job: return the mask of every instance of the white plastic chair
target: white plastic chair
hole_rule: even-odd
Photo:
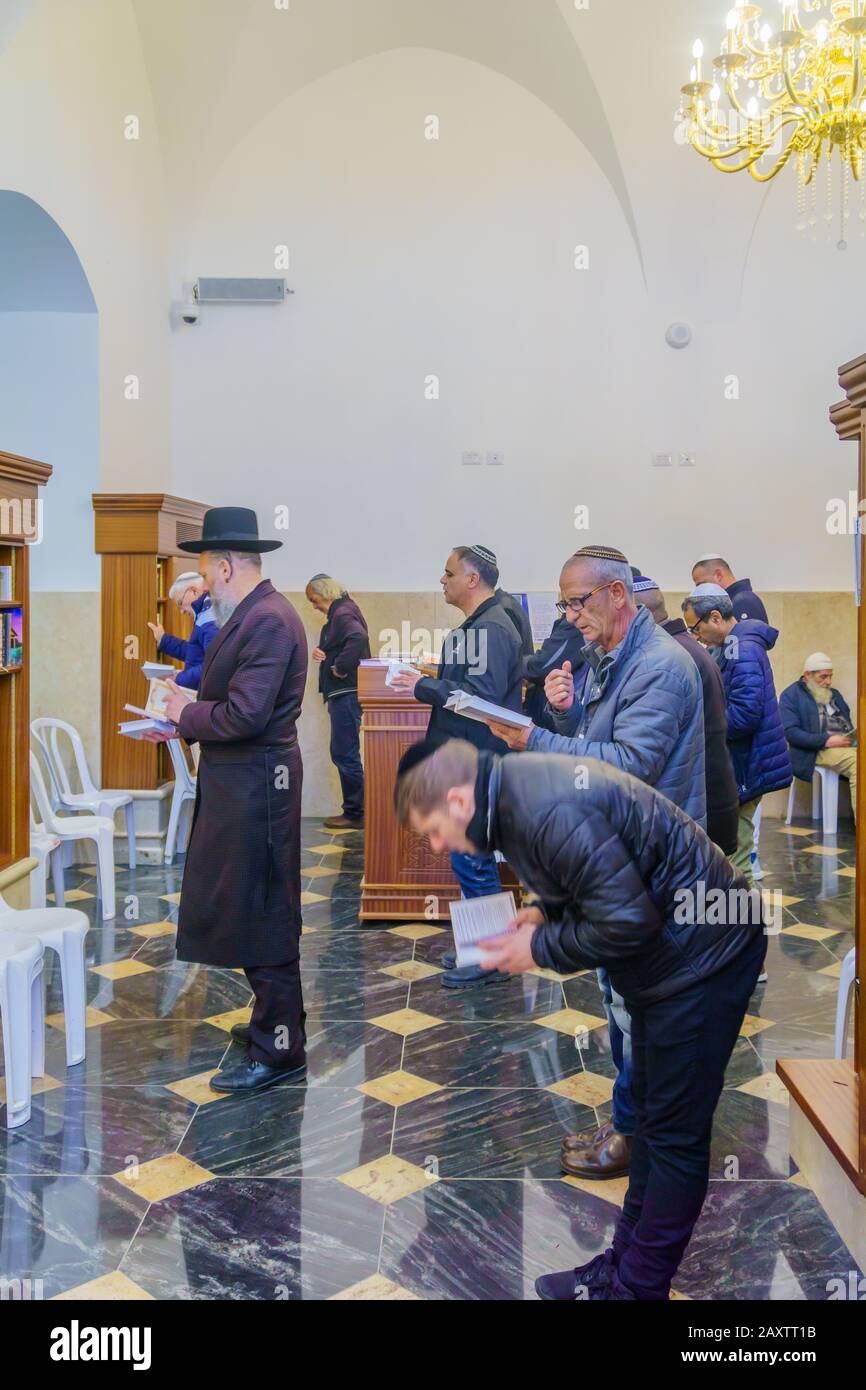
[[[115,871],[113,851],[114,827],[113,819],[99,816],[60,816],[52,808],[39,763],[32,751],[30,757],[31,789],[40,816],[48,834],[57,837],[63,844],[80,840],[90,840],[96,843],[98,893],[104,919],[115,917]]]
[[[853,996],[855,988],[855,949],[851,948],[842,961],[837,1001],[835,1032],[835,1047],[834,1056],[838,1059],[844,1059],[847,1051],[847,1034]]]
[[[30,879],[31,893],[31,906],[35,908],[45,907],[47,903],[47,871],[50,862],[56,905],[62,907],[65,901],[65,888],[63,858],[63,845],[59,838],[48,833],[43,825],[37,821],[31,803],[30,814],[30,831],[29,844],[31,856],[37,859],[37,867],[32,871]]]
[[[765,876],[759,861],[759,843],[762,805],[759,801],[753,820],[753,845],[751,853],[751,869],[752,877],[756,882],[762,880]]]
[[[6,1127],[11,1130],[28,1122],[31,1114],[32,1076],[44,1076],[44,1036],[43,947],[39,940],[10,933],[0,933],[0,1002],[6,1087]]]
[[[839,774],[832,768],[816,765],[812,782],[812,821],[822,818],[822,830],[825,835],[836,835],[838,823]],[[790,824],[793,816],[796,782],[795,778],[790,787],[785,823]]]
[[[81,1063],[85,1055],[86,997],[85,942],[90,923],[84,913],[71,908],[12,909],[0,895],[0,944],[11,936],[29,942],[40,942],[43,949],[55,951],[59,959],[65,1028],[67,1066]]]
[[[175,858],[180,820],[184,805],[188,803],[194,803],[196,792],[196,780],[190,770],[179,738],[174,738],[166,741],[166,746],[172,759],[175,775],[164,853],[164,864],[171,864]],[[190,808],[185,831],[184,847],[188,841],[192,812]]]
[[[128,861],[131,868],[136,867],[136,853],[134,811],[134,799],[130,791],[111,791],[96,789],[90,773],[82,741],[76,729],[63,721],[49,717],[41,717],[31,721],[31,732],[45,758],[52,784],[52,805],[55,810],[82,811],[114,821],[115,813],[125,807],[128,843]],[[73,791],[63,753],[63,739],[68,739],[81,788],[79,792]]]

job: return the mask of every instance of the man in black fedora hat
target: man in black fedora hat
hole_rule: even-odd
[[[241,1061],[230,1060],[209,1082],[213,1090],[245,1093],[301,1073],[305,1063],[305,1020],[299,970],[300,908],[300,823],[302,764],[296,729],[306,679],[307,646],[304,628],[293,606],[261,574],[261,553],[277,549],[282,542],[259,539],[256,513],[246,508],[222,507],[206,512],[201,539],[180,544],[182,549],[199,555],[199,572],[206,583],[219,630],[207,649],[197,701],[190,704],[180,692],[168,699],[167,712],[184,738],[201,744],[197,791],[180,904],[177,946],[178,959],[223,968],[243,967],[255,997],[250,1026],[233,1028],[233,1036],[248,1046]]]

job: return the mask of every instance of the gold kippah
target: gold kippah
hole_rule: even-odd
[[[573,558],[593,558],[628,564],[626,556],[616,548],[599,545],[588,545],[574,553]]]

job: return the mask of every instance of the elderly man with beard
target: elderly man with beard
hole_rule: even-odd
[[[206,653],[198,701],[190,703],[179,691],[168,700],[167,712],[183,738],[199,742],[201,751],[195,808],[180,901],[177,947],[178,959],[226,969],[243,967],[255,999],[249,1027],[236,1026],[231,1033],[248,1047],[240,1062],[227,1064],[209,1082],[219,1092],[247,1093],[302,1074],[305,1063],[305,1021],[299,969],[300,907],[300,824],[302,765],[296,730],[306,678],[307,644],[302,621],[291,604],[261,574],[261,553],[279,548],[280,542],[259,539],[256,513],[245,508],[223,507],[205,513],[202,539],[183,543],[181,548],[200,555],[200,573],[207,585],[218,630]]]
[[[815,652],[806,658],[802,677],[783,691],[779,700],[779,710],[788,743],[794,775],[811,784],[816,765],[830,767],[849,781],[852,811],[856,819],[857,755],[854,730],[849,707],[839,691],[833,687],[833,661],[824,652]]]

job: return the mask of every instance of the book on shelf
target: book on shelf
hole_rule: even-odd
[[[456,963],[458,968],[482,963],[484,954],[477,943],[497,937],[513,934],[516,929],[511,925],[517,915],[513,892],[503,892],[471,899],[461,899],[450,904],[451,921],[457,955]]]
[[[2,565],[0,568],[0,601],[10,601],[13,597],[12,589],[13,577],[12,565]]]
[[[24,617],[22,608],[4,609],[0,615],[0,668],[8,670],[15,669],[23,665],[24,655],[23,630]]]
[[[524,728],[532,725],[532,719],[520,713],[497,705],[465,691],[458,690],[451,693],[445,703],[445,708],[462,716],[484,723],[496,722],[515,728]]]

